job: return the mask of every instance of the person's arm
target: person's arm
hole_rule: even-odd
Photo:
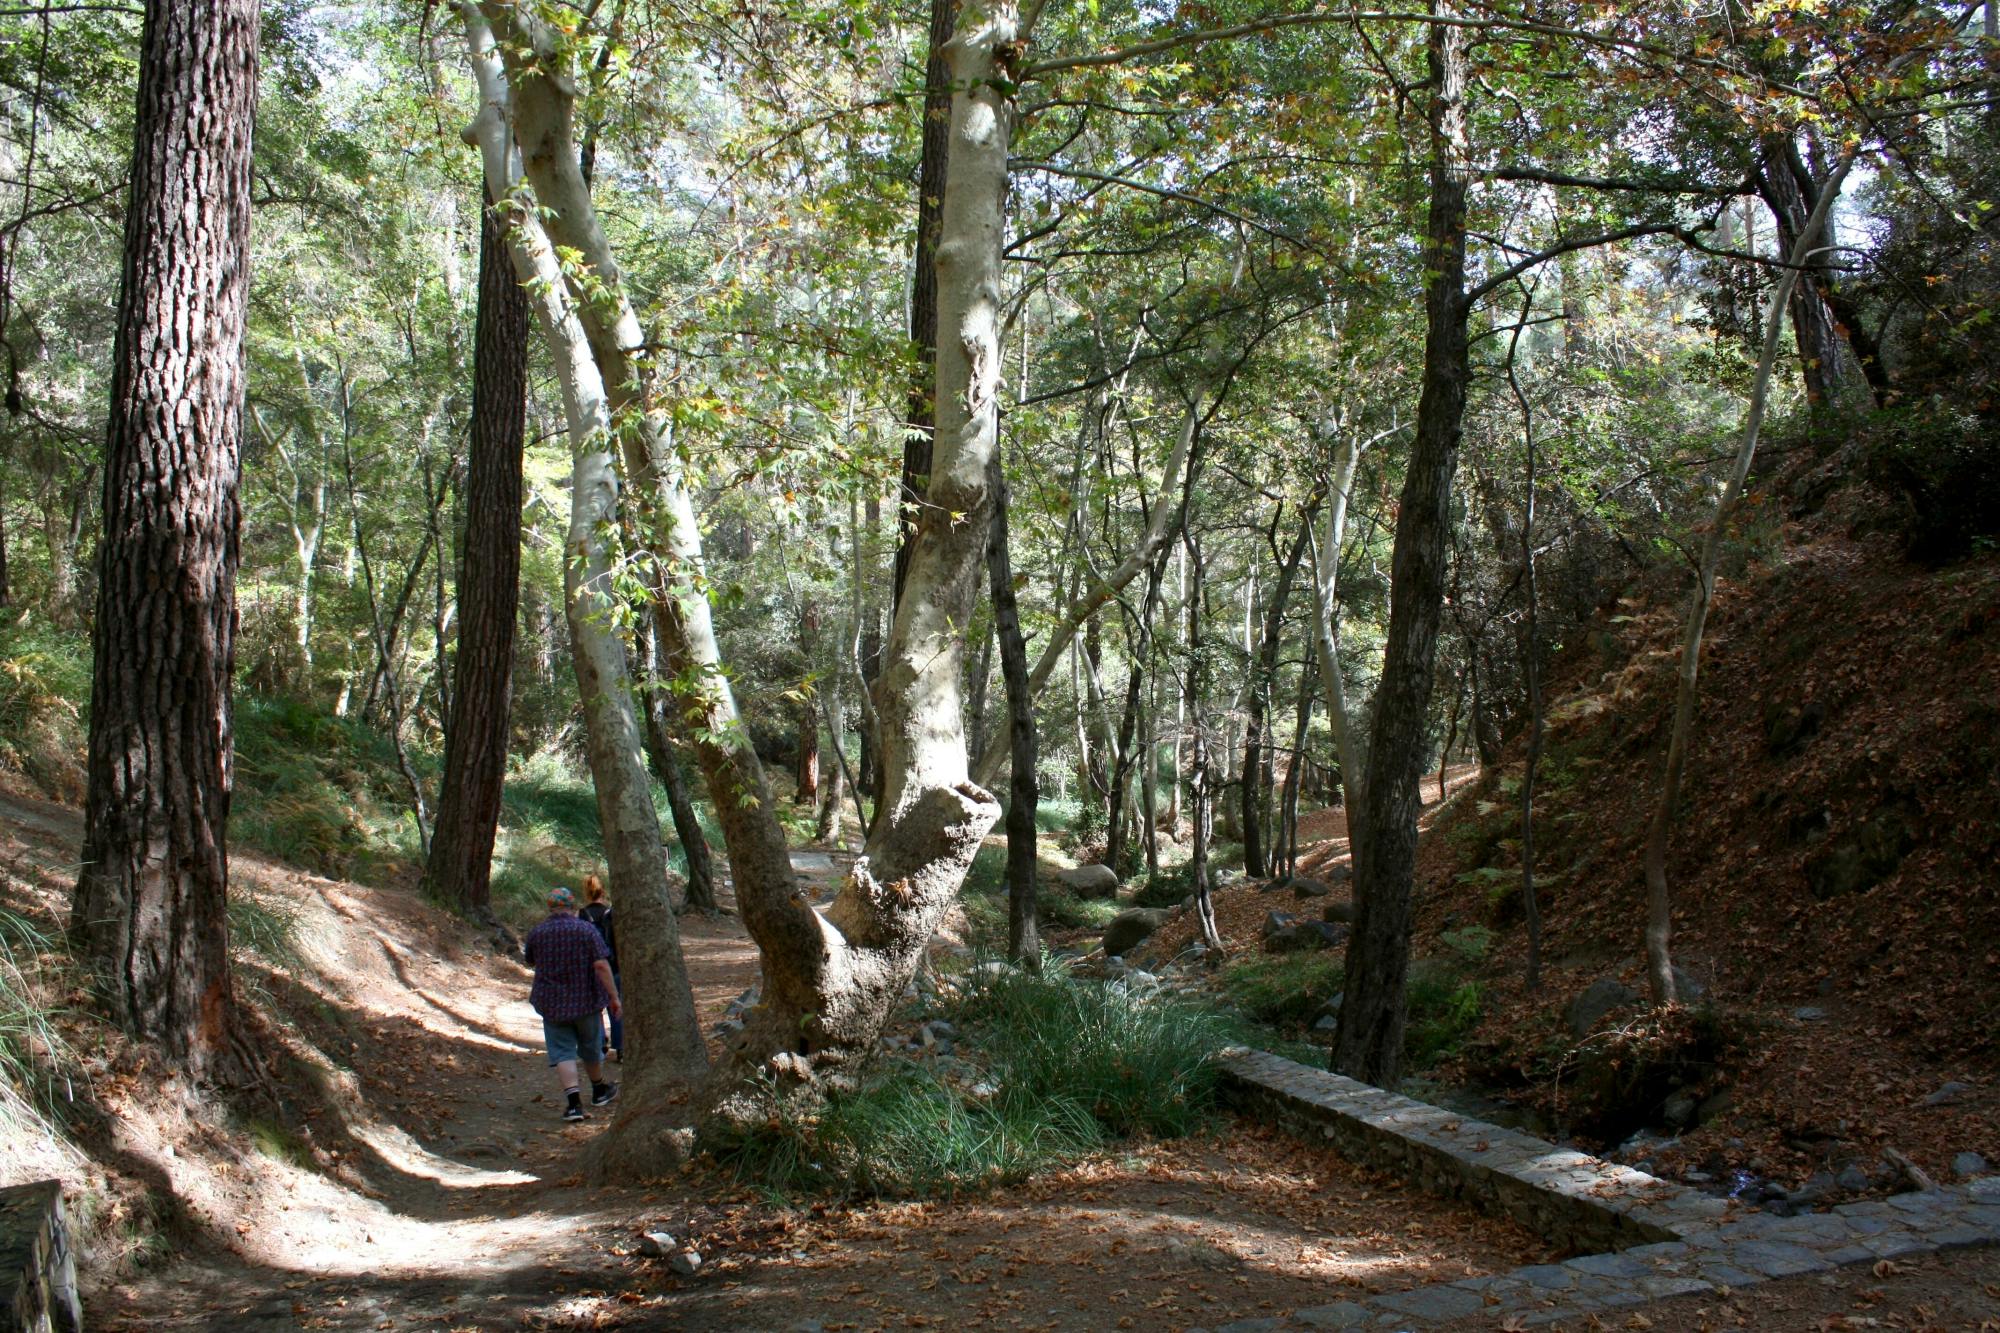
[[[622,1008],[613,979],[609,962],[603,958],[598,958],[592,965],[598,984],[606,998],[606,1006],[613,1017],[622,1017]]]

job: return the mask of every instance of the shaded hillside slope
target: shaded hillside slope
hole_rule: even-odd
[[[1536,823],[1547,967],[1539,994],[1526,994],[1519,880],[1522,740],[1442,817],[1420,856],[1418,953],[1433,951],[1442,932],[1476,922],[1494,930],[1486,1017],[1458,1072],[1483,1081],[1508,1082],[1583,1135],[1614,1141],[1636,1129],[1700,1125],[1656,1158],[1663,1165],[1739,1166],[1793,1180],[1851,1162],[1878,1172],[1883,1150],[1899,1150],[1941,1174],[1959,1151],[2000,1152],[2000,703],[2000,562],[1989,549],[1936,568],[1907,560],[1892,497],[1866,486],[1840,485],[1816,511],[1780,527],[1776,498],[1824,493],[1837,459],[1750,504],[1735,572],[1725,572],[1710,622],[1688,778],[1671,849],[1675,961],[1701,990],[1693,1014],[1662,1025],[1639,1021],[1639,1006],[1614,1008],[1583,1047],[1564,1009],[1591,985],[1612,976],[1641,991],[1642,851],[1669,724],[1686,581],[1661,576],[1631,593],[1558,658]]]

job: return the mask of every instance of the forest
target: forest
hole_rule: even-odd
[[[1994,5],[1887,0],[1432,0],[1407,10],[1334,3],[981,0],[46,0],[0,11],[0,1293],[0,1327],[377,1328],[1395,1327],[1988,1328],[2000,1303],[2000,474],[2000,17]]]

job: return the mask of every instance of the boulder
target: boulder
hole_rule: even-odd
[[[1171,913],[1167,909],[1131,908],[1122,912],[1109,923],[1102,938],[1105,954],[1113,956],[1122,956],[1136,947],[1167,923]]]
[[[1971,1084],[1954,1080],[1945,1083],[1936,1090],[1922,1099],[1921,1106],[1932,1107],[1947,1105],[1957,1101],[1966,1093],[1972,1090]]]
[[[1295,876],[1285,882],[1296,899],[1324,898],[1330,897],[1333,891],[1330,885],[1321,880],[1303,876]]]
[[[663,1231],[647,1231],[639,1237],[637,1248],[640,1254],[647,1257],[665,1258],[676,1249],[676,1240],[671,1234]]]
[[[1902,807],[1890,803],[1805,860],[1804,869],[1811,892],[1820,900],[1867,891],[1894,873],[1916,841]]]
[[[1090,864],[1075,867],[1058,872],[1055,876],[1056,881],[1080,898],[1091,899],[1111,898],[1115,895],[1120,882],[1117,874],[1111,867],[1101,864]]]
[[[692,1249],[683,1249],[675,1252],[668,1257],[669,1269],[678,1276],[691,1277],[701,1268],[703,1260],[699,1252]]]
[[[1868,1172],[1858,1162],[1850,1162],[1841,1169],[1836,1178],[1837,1185],[1846,1192],[1856,1194],[1863,1193],[1869,1190],[1873,1183]]]
[[[1604,977],[1593,983],[1570,1002],[1566,1012],[1566,1019],[1573,1034],[1580,1038],[1591,1032],[1604,1017],[1613,1011],[1637,1003],[1641,997],[1638,993],[1614,977]]]
[[[1686,1128],[1693,1120],[1699,1104],[1696,1098],[1689,1091],[1681,1090],[1669,1096],[1662,1105],[1661,1116],[1666,1126],[1677,1131]]]
[[[1324,922],[1346,925],[1351,925],[1355,918],[1356,910],[1352,902],[1341,900],[1334,900],[1326,903],[1322,909],[1321,918]]]
[[[1263,942],[1264,951],[1271,953],[1304,952],[1330,948],[1345,941],[1346,928],[1316,921],[1297,921],[1267,935]]]
[[[1268,939],[1272,936],[1291,927],[1297,923],[1297,918],[1283,912],[1273,911],[1268,913],[1260,928],[1260,938]]]
[[[1976,1152],[1967,1151],[1957,1154],[1952,1160],[1952,1171],[1959,1179],[1967,1180],[1988,1174],[1990,1168],[1982,1155]]]

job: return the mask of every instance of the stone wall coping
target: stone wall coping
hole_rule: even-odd
[[[1950,1188],[1859,1202],[1788,1218],[1757,1212],[1601,1159],[1260,1051],[1234,1048],[1220,1057],[1227,1087],[1235,1100],[1310,1139],[1327,1140],[1349,1159],[1405,1175],[1420,1187],[1528,1225],[1558,1248],[1592,1250],[1567,1261],[1300,1310],[1221,1326],[1212,1333],[1282,1333],[1310,1329],[1423,1329],[1480,1314],[1526,1328],[1687,1294],[1725,1289],[1957,1247],[2000,1243],[2000,1176],[1987,1176]]]

